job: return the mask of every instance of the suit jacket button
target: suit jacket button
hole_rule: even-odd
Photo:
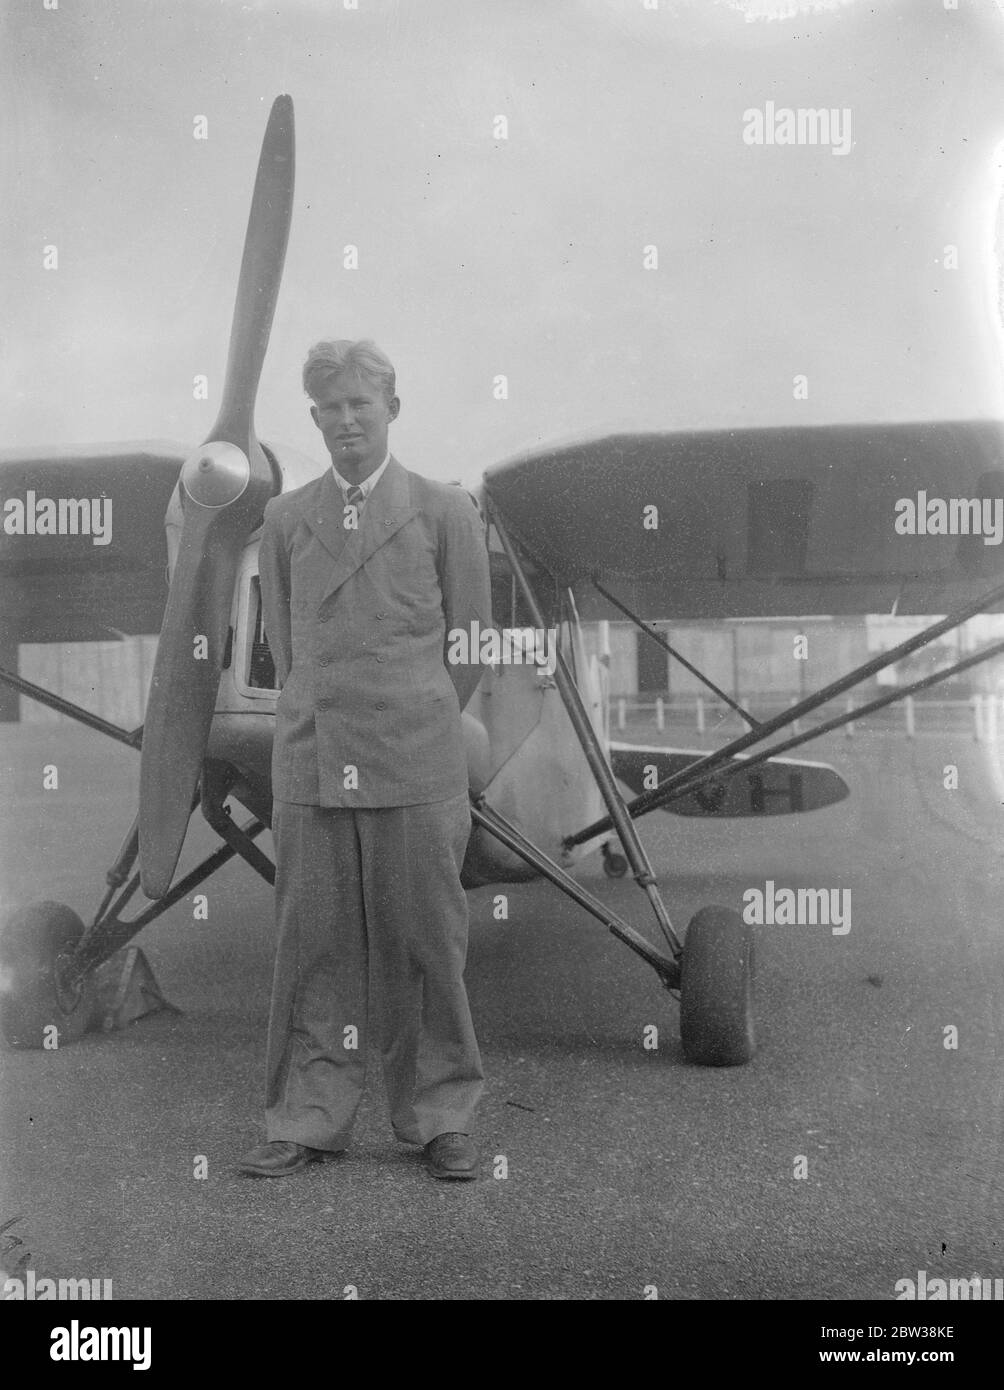
[[[327,655],[324,655],[319,658],[319,665],[325,666],[330,665],[331,657]]]
[[[332,700],[327,697],[322,697],[316,701],[316,708],[319,710],[326,710],[332,707]]]
[[[330,614],[326,613],[319,615],[319,621],[326,622],[330,620]]]
[[[375,614],[376,620],[383,620],[386,616],[384,612],[379,612]]]
[[[384,657],[381,655],[377,655],[375,660],[379,663],[382,663],[384,661]]]
[[[386,703],[382,701],[377,702],[375,707],[379,710],[386,709]]]

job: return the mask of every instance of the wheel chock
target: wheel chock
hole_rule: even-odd
[[[142,949],[135,946],[127,946],[117,952],[95,972],[97,981],[97,1003],[95,1017],[99,1027],[106,1032],[118,1030],[143,1017],[157,1012],[166,1011],[176,1014],[183,1012],[163,997],[153,971]]]

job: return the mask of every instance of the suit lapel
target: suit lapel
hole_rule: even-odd
[[[341,494],[331,474],[331,489],[334,494],[337,511],[337,525],[345,538],[328,577],[323,598],[329,597],[405,524],[419,514],[419,509],[411,506],[410,483],[406,472],[392,455],[383,475],[369,496],[362,510],[358,530],[343,531],[343,504]],[[330,551],[331,547],[319,528],[314,527]],[[328,530],[328,522],[322,522],[322,529]]]
[[[344,526],[344,505],[341,491],[334,479],[330,466],[317,481],[309,496],[304,497],[300,507],[304,519],[336,561],[341,555],[351,534]]]

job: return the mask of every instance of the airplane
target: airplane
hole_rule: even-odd
[[[532,662],[490,665],[463,718],[473,824],[463,878],[466,887],[544,877],[649,964],[679,1006],[682,1053],[700,1066],[741,1066],[755,1054],[753,930],[734,909],[709,904],[678,932],[634,822],[654,810],[711,818],[806,813],[840,802],[849,788],[833,767],[784,756],[807,742],[1004,652],[1001,641],[802,731],[797,721],[978,614],[1004,605],[1002,558],[979,534],[903,534],[894,523],[903,497],[990,499],[1004,496],[1004,426],[989,419],[911,423],[603,434],[538,448],[488,468],[473,495],[485,521],[497,628],[558,634],[553,670]],[[0,933],[0,1033],[9,1048],[40,1048],[54,1026],[61,1046],[98,1025],[97,973],[143,929],[237,855],[270,884],[275,866],[255,841],[269,825],[271,748],[278,691],[261,612],[257,553],[266,501],[321,474],[323,465],[257,437],[253,413],[280,283],[293,206],[294,128],[292,99],[283,94],[271,106],[253,191],[219,413],[206,441],[194,450],[155,441],[0,453],[5,512],[0,547],[6,625],[36,642],[93,640],[113,634],[160,632],[144,724],[124,729],[3,667],[0,682],[140,752],[139,809],[110,868],[99,907],[87,923],[68,905],[46,901],[15,911]],[[825,614],[948,614],[770,719],[757,719],[673,648],[643,612],[668,620]],[[588,655],[582,624],[625,616],[736,712],[746,728],[714,752],[621,744],[610,738],[610,690],[602,653]],[[633,874],[662,938],[657,944],[570,873],[584,855],[598,849],[610,877]],[[178,858],[196,808],[222,843],[200,863],[178,878]],[[109,498],[114,504],[114,530],[105,543],[83,524]],[[362,526],[353,541],[361,565],[380,543]],[[140,888],[149,903],[129,918],[124,912]],[[58,534],[59,503],[69,524]]]

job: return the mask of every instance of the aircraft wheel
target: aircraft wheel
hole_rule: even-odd
[[[603,857],[603,868],[606,875],[611,878],[620,878],[624,877],[629,866],[626,857],[604,846]]]
[[[753,1007],[753,932],[736,911],[714,906],[701,909],[691,920],[683,945],[680,993],[680,1027],[683,1050],[689,1061],[708,1066],[740,1065],[752,1059],[756,1046]]]
[[[56,962],[72,950],[84,932],[83,922],[69,907],[55,902],[41,902],[10,916],[0,935],[0,1032],[9,1047],[23,1049],[41,1048],[47,1040],[55,1040],[57,1047],[80,1039],[91,1023],[95,1012],[96,984],[92,974],[71,990],[59,982]],[[56,1034],[45,1032],[54,1025]]]

